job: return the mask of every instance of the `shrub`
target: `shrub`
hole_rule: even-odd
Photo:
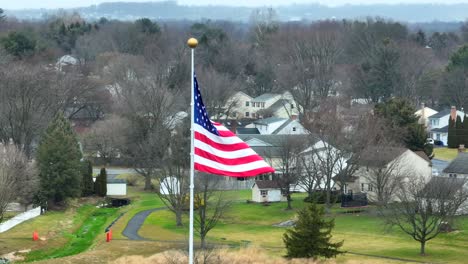
[[[311,195],[307,196],[304,200],[304,202],[310,203],[325,204],[326,196],[326,191],[320,190],[316,191],[314,191]],[[341,193],[338,191],[332,191],[331,194],[331,201],[337,203],[341,203]]]

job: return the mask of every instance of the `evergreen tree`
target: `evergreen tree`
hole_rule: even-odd
[[[100,174],[101,178],[100,179],[101,183],[100,196],[104,197],[105,196],[107,195],[107,173],[105,168],[102,168]]]
[[[468,148],[468,116],[466,115],[465,115],[463,120],[463,124],[462,126],[463,130],[462,134],[463,136],[462,141],[466,148],[467,146]]]
[[[454,120],[451,118],[449,118],[448,136],[447,143],[448,147],[451,148],[457,148],[456,130],[455,124],[455,120]]]
[[[43,136],[38,148],[37,160],[39,169],[40,183],[40,191],[46,200],[56,204],[62,202],[67,198],[80,196],[81,192],[81,164],[80,160],[82,156],[75,134],[69,122],[60,112],[52,121]]]
[[[96,180],[94,182],[94,192],[96,195],[101,196],[101,174],[99,174],[96,178]]]
[[[100,172],[100,173],[96,179],[95,184],[95,193],[99,196],[103,197],[106,196],[107,192],[107,173],[105,168],[102,168]]]
[[[460,116],[457,115],[455,126],[456,144],[456,146],[454,147],[458,148],[460,144],[463,144],[463,123]]]
[[[82,170],[82,182],[81,186],[82,194],[83,197],[88,196],[94,194],[94,184],[92,172],[92,163],[88,160],[87,160],[83,163]]]
[[[324,219],[324,208],[312,203],[309,206],[298,211],[298,220],[294,228],[287,230],[283,237],[287,252],[286,258],[313,258],[322,257],[329,258],[334,257],[338,254],[343,253],[338,249],[342,246],[343,241],[336,243],[331,243],[331,232],[334,226],[334,219],[328,221]]]

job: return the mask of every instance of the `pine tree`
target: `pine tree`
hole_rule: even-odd
[[[95,191],[96,195],[103,197],[106,196],[107,192],[107,173],[105,168],[102,168],[100,172],[100,173],[96,179],[95,184]]]
[[[94,194],[94,184],[92,172],[92,163],[88,160],[87,161],[83,162],[82,171],[82,182],[81,186],[82,194],[83,197],[88,196]]]
[[[462,140],[464,145],[466,146],[464,147],[468,147],[468,116],[466,115],[465,114],[463,121],[463,134],[462,132],[463,136],[463,140]]]
[[[456,133],[457,133],[456,129],[455,120],[454,120],[451,118],[449,118],[448,136],[447,140],[447,144],[449,148],[457,148],[457,137]]]
[[[327,258],[336,257],[336,255],[342,253],[339,249],[342,246],[343,242],[333,243],[331,241],[331,232],[334,226],[334,220],[324,220],[324,208],[312,203],[309,206],[298,211],[298,220],[294,228],[287,230],[283,237],[287,252],[286,258],[312,258],[323,257]]]
[[[99,195],[103,197],[107,195],[107,173],[105,168],[102,168],[100,174],[100,193]]]
[[[101,196],[101,174],[99,174],[96,178],[96,180],[94,182],[94,192],[96,195]]]
[[[44,198],[53,203],[57,204],[62,202],[67,198],[80,196],[81,192],[81,164],[80,160],[82,156],[75,134],[68,120],[59,112],[49,125],[39,144],[37,158],[40,180],[40,191]]]
[[[457,115],[455,126],[456,133],[456,144],[455,148],[458,148],[460,144],[463,144],[463,123],[460,116]]]

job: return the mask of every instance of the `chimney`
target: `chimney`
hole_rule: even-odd
[[[297,115],[291,115],[290,119],[293,120],[297,120]]]
[[[457,111],[455,106],[453,106],[451,107],[450,118],[454,121],[455,121],[457,117]]]

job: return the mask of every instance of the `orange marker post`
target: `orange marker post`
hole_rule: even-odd
[[[32,236],[33,241],[37,241],[39,239],[38,232],[36,231],[33,232],[33,238]]]
[[[106,242],[110,242],[111,238],[110,234],[108,231],[106,234]]]

